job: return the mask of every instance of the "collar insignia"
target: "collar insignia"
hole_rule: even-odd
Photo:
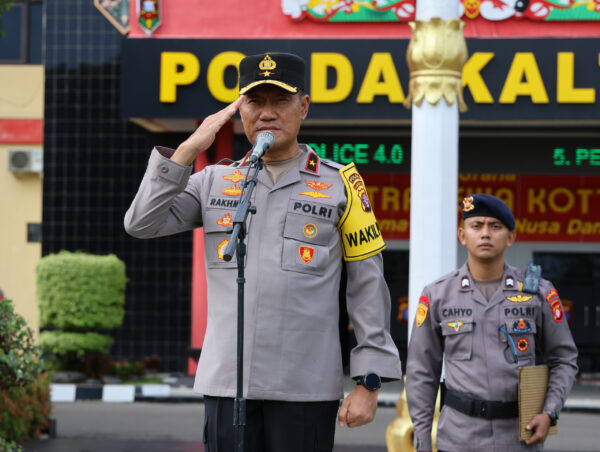
[[[505,286],[508,288],[514,288],[515,285],[514,278],[510,276],[508,276],[505,281]]]
[[[317,174],[318,172],[319,162],[319,158],[317,154],[313,152],[310,152],[308,156],[305,169],[310,172]]]
[[[464,276],[461,280],[461,287],[462,289],[466,289],[470,288],[470,280],[468,276]]]
[[[520,303],[522,302],[526,302],[532,299],[533,296],[528,296],[520,294],[517,294],[519,295],[508,297],[506,297],[506,299],[512,302]]]

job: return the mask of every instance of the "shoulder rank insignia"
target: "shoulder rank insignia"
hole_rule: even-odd
[[[531,332],[531,327],[529,321],[522,318],[520,318],[520,319],[514,322],[513,325],[513,332],[522,333],[526,333]]]
[[[307,264],[311,262],[313,258],[315,253],[315,249],[311,247],[307,246],[300,246],[299,249],[299,254],[302,261]]]
[[[428,311],[429,304],[429,300],[427,296],[422,295],[419,299],[416,315],[416,323],[418,328],[423,324],[426,319]]]
[[[340,169],[340,174],[345,185],[347,197],[346,209],[338,224],[338,228],[341,234],[343,252],[345,260],[350,261],[362,260],[372,256],[385,249],[385,244],[378,224],[369,202],[364,183],[353,162]]]
[[[518,294],[518,295],[507,297],[505,298],[508,300],[512,302],[520,303],[522,302],[526,302],[532,299],[534,297],[532,296]]]
[[[555,322],[561,322],[564,316],[564,314],[558,293],[555,289],[551,289],[546,296],[546,301],[550,304],[553,316]]]
[[[332,184],[326,184],[322,182],[318,181],[313,181],[305,180],[306,185],[314,190],[318,191],[325,190],[330,188],[334,185]]]
[[[306,170],[315,174],[318,174],[319,162],[319,158],[317,154],[311,151],[309,154],[307,159],[305,168]]]

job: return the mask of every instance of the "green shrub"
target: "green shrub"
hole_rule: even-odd
[[[0,390],[0,437],[6,441],[19,443],[23,440],[37,438],[42,431],[47,431],[49,424],[49,419],[51,408],[48,376],[42,375],[34,382],[23,387],[18,386]]]
[[[43,369],[39,356],[39,349],[34,344],[32,331],[26,324],[25,320],[18,314],[14,312],[14,307],[11,300],[6,299],[0,302],[0,389],[24,385],[34,381]]]
[[[121,326],[124,315],[125,286],[126,282],[125,265],[116,255],[97,256],[79,252],[75,253],[63,251],[57,254],[53,254],[43,257],[37,265],[37,290],[40,312],[40,325],[70,331],[84,331],[92,329],[109,330]]]
[[[43,350],[55,355],[65,355],[74,354],[81,357],[88,353],[99,352],[97,353],[107,354],[114,341],[112,337],[92,332],[82,333],[76,333],[60,331],[45,331],[40,334],[39,344]]]

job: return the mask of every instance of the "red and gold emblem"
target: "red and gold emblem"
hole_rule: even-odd
[[[429,300],[428,297],[423,295],[419,299],[419,303],[417,309],[416,317],[416,321],[417,327],[419,327],[423,324],[426,319],[428,311],[429,304]]]
[[[307,264],[312,261],[313,258],[315,253],[315,249],[311,247],[307,246],[302,246],[300,247],[299,248],[299,255],[303,262]]]
[[[223,179],[231,181],[235,184],[236,183],[247,178],[238,170],[237,169],[234,173],[224,176],[223,175]]]
[[[233,185],[222,190],[222,194],[229,196],[239,196],[241,193],[241,188],[234,184],[235,185]]]
[[[529,343],[527,339],[525,338],[521,338],[517,341],[516,345],[517,349],[521,352],[525,352],[529,347]]]
[[[313,238],[317,236],[318,234],[318,230],[315,224],[311,223],[309,223],[304,225],[303,229],[303,233],[305,237],[309,238]]]
[[[274,70],[275,69],[277,65],[275,61],[268,55],[267,54],[259,64],[259,68],[264,72],[259,73],[259,75],[261,75],[265,77],[269,77],[270,75],[275,73]]]
[[[306,185],[314,190],[319,191],[331,188],[334,184],[326,184],[322,182],[318,181],[311,181],[305,180]]]
[[[219,243],[219,244],[217,248],[218,257],[220,260],[224,260],[223,256],[227,245],[229,243],[227,239],[226,239]]]
[[[555,289],[552,289],[547,293],[546,298],[547,302],[550,304],[553,316],[555,322],[561,322],[564,317],[564,313],[561,304],[559,296]]]
[[[321,198],[331,198],[331,196],[315,191],[310,191],[312,192],[303,192],[299,194],[301,195],[308,196],[314,198],[312,199]]]
[[[471,195],[470,197],[465,197],[463,200],[463,212],[467,212],[472,211],[475,207],[473,203],[474,199]]]
[[[473,19],[477,17],[479,15],[481,2],[480,0],[463,0],[464,12],[465,16],[469,18],[469,19]]]
[[[228,213],[222,218],[217,221],[217,224],[221,226],[226,227],[230,226],[234,223],[233,222],[231,214]]]

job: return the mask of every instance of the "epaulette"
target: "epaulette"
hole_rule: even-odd
[[[539,290],[539,285],[541,274],[542,269],[540,265],[536,265],[530,260],[526,269],[523,284],[522,291],[533,294],[537,294]]]
[[[320,161],[322,164],[332,168],[336,170],[336,171],[342,168],[343,168],[344,165],[328,159],[325,159],[321,158]]]
[[[460,272],[459,269],[457,269],[444,275],[433,281],[431,284],[439,284],[444,282],[454,277],[458,276]]]

